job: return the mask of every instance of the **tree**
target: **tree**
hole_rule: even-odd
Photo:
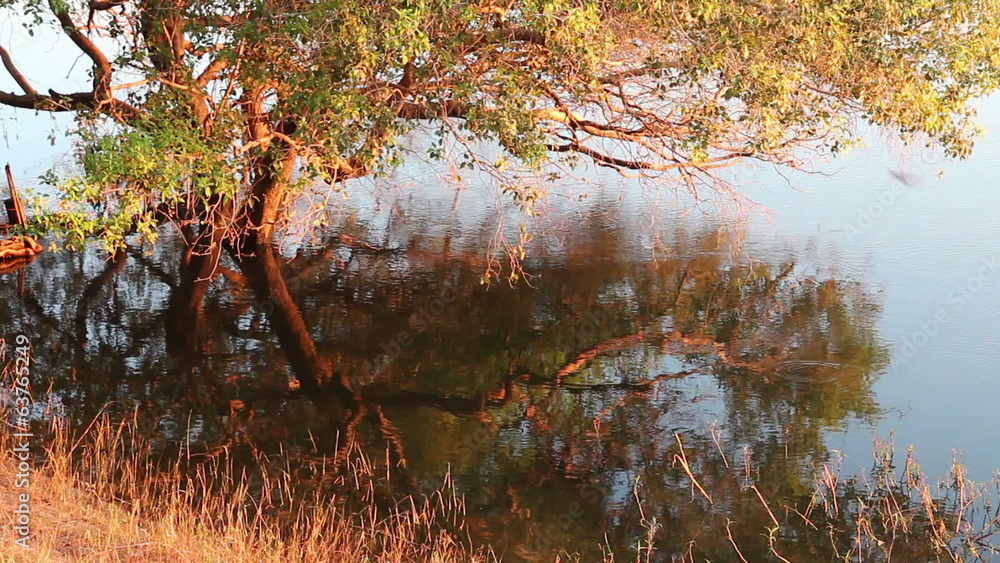
[[[77,111],[82,176],[48,179],[61,189],[58,205],[39,216],[40,226],[62,228],[71,241],[99,233],[113,250],[132,232],[152,239],[156,225],[171,219],[210,241],[266,241],[287,218],[290,198],[321,181],[337,191],[348,180],[388,171],[414,153],[409,133],[422,124],[433,139],[426,154],[493,174],[501,188],[527,212],[543,193],[524,178],[556,176],[585,161],[694,191],[705,188],[740,197],[716,176],[716,169],[749,159],[798,168],[809,153],[839,153],[857,137],[857,126],[866,121],[943,148],[950,156],[967,156],[976,133],[969,101],[996,88],[1000,66],[1000,7],[987,0],[798,0],[526,0],[465,2],[456,0],[345,1],[267,0],[90,0],[4,0],[3,7],[33,15],[33,26],[55,24],[91,62],[92,89],[67,94],[35,86],[16,65],[17,54],[0,49],[4,65],[22,92],[0,92],[0,104],[38,111]]]

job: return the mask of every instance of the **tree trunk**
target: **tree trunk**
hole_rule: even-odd
[[[191,358],[202,345],[201,338],[204,332],[202,310],[203,302],[219,261],[224,230],[210,226],[202,231],[201,235],[188,243],[181,263],[178,287],[172,291],[168,306],[166,341],[168,353],[183,358]]]
[[[258,154],[250,158],[250,168],[252,175],[250,191],[235,226],[242,241],[239,247],[251,248],[259,244],[266,244],[271,241],[275,224],[279,221],[281,212],[298,156],[294,148],[284,140],[273,138],[276,133],[286,139],[295,132],[296,126],[293,120],[286,120],[275,125],[271,124],[270,117],[264,108],[264,91],[258,87],[245,93],[239,103],[245,124],[246,142],[264,142],[261,147],[253,149]]]
[[[357,407],[359,400],[348,379],[334,370],[328,360],[320,355],[300,311],[290,293],[281,273],[279,258],[269,244],[262,242],[254,248],[252,253],[242,253],[235,257],[262,309],[269,309],[266,314],[291,367],[300,381],[303,390],[313,395],[329,388],[342,400],[345,407],[352,409]]]
[[[296,159],[294,152],[286,148],[285,153],[279,160],[268,156],[262,157],[258,169],[257,176],[252,185],[245,215],[247,221],[243,229],[252,235],[247,243],[251,246],[258,244],[269,244],[272,238],[275,225],[280,219]]]

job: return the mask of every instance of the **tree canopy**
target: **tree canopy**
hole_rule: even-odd
[[[544,191],[525,176],[552,178],[584,161],[684,189],[732,192],[716,175],[719,168],[750,159],[785,166],[800,167],[811,155],[837,153],[855,141],[859,125],[869,122],[963,158],[977,133],[969,101],[996,88],[1000,66],[1000,5],[992,0],[485,0],[211,0],[2,0],[1,7],[31,15],[30,26],[55,25],[91,62],[91,90],[59,93],[34,82],[18,65],[18,53],[0,48],[0,58],[21,91],[0,93],[0,104],[38,111],[78,113],[81,175],[47,179],[59,187],[60,201],[38,216],[41,227],[61,227],[71,241],[99,233],[113,249],[131,232],[153,237],[156,225],[168,220],[197,228],[212,241],[266,239],[287,219],[290,199],[305,186],[325,185],[340,191],[345,181],[390,170],[416,153],[486,172],[527,212]],[[420,126],[432,141],[414,144],[412,132]]]

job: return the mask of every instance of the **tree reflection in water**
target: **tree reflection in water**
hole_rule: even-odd
[[[483,240],[420,232],[397,244],[378,244],[382,236],[355,223],[291,258],[265,246],[244,254],[203,252],[199,242],[163,244],[153,256],[134,250],[105,262],[93,254],[45,254],[27,272],[23,289],[4,278],[0,316],[3,326],[33,334],[39,369],[51,379],[51,401],[79,426],[103,409],[121,417],[137,410],[141,426],[168,458],[179,453],[253,450],[276,454],[287,464],[338,463],[356,444],[385,469],[377,486],[385,498],[437,487],[448,471],[467,500],[470,532],[513,558],[531,559],[564,549],[592,560],[605,542],[625,554],[644,535],[643,518],[661,525],[656,542],[661,554],[688,552],[731,560],[730,532],[747,558],[765,557],[771,520],[756,491],[775,506],[800,505],[812,495],[814,468],[830,459],[824,436],[852,419],[878,416],[870,386],[888,358],[874,331],[879,305],[857,280],[808,276],[792,257],[782,263],[748,265],[731,257],[718,233],[690,234],[678,229],[668,258],[653,259],[625,230],[593,216],[559,246],[538,245],[529,258],[530,284],[481,286]],[[789,542],[782,555],[816,558],[807,542]],[[697,493],[677,456],[682,454],[712,501]],[[319,484],[316,472],[302,471],[303,487]]]

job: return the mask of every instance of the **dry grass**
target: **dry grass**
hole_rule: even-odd
[[[868,474],[843,477],[838,460],[819,467],[814,474],[813,494],[777,502],[762,493],[749,468],[731,473],[732,486],[723,488],[753,498],[758,504],[761,535],[767,539],[765,550],[757,549],[754,556],[744,556],[746,545],[733,536],[728,517],[718,536],[725,538],[736,560],[746,563],[763,558],[778,561],[908,562],[912,561],[991,562],[1000,558],[1000,473],[984,483],[969,480],[965,466],[956,458],[948,475],[939,481],[929,480],[916,463],[911,447],[901,470],[896,467],[892,440],[875,444],[873,467]],[[681,453],[676,458],[692,484],[692,500],[697,489],[711,505],[711,499],[688,464],[678,436]],[[698,550],[707,546],[692,544],[688,552],[673,557],[672,561],[691,562],[707,560]],[[719,447],[719,463],[729,465]]]
[[[9,561],[494,561],[490,552],[474,549],[462,529],[463,505],[448,482],[440,492],[381,510],[372,497],[370,466],[360,457],[346,460],[342,475],[351,475],[351,482],[329,474],[322,477],[344,490],[356,485],[360,502],[352,509],[335,494],[321,498],[316,494],[306,502],[292,502],[297,486],[292,474],[275,469],[266,458],[260,457],[254,475],[238,467],[223,451],[193,467],[179,461],[166,469],[158,468],[148,446],[136,432],[135,420],[115,424],[102,416],[81,436],[71,436],[60,423],[52,425],[43,461],[31,480],[31,552],[14,544],[12,535],[14,500],[24,489],[14,489],[14,463],[6,458],[0,468],[0,508],[9,540],[0,543],[0,560]],[[10,452],[12,439],[7,432],[0,436],[0,448]]]
[[[901,471],[896,470],[892,440],[875,444],[873,469],[867,477],[840,478],[839,471],[824,466],[818,476],[813,501],[797,516],[814,529],[823,521],[834,552],[842,561],[909,561],[918,559],[956,562],[995,561],[1000,554],[1000,547],[996,542],[1000,535],[1000,474],[985,482],[976,482],[969,479],[964,465],[956,457],[948,475],[938,482],[930,481],[914,459],[912,447],[908,452]]]

